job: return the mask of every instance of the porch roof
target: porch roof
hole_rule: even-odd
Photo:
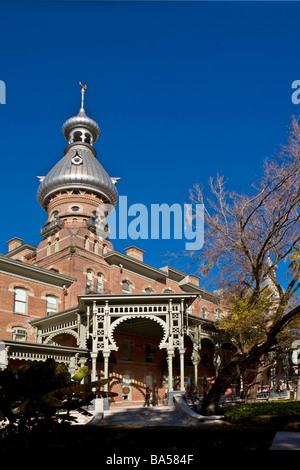
[[[8,356],[10,359],[29,360],[44,360],[51,357],[51,358],[59,360],[63,360],[63,358],[70,358],[76,355],[82,356],[86,356],[88,353],[88,349],[78,348],[80,347],[59,346],[59,345],[35,343],[3,339],[0,339],[0,345],[8,350]]]

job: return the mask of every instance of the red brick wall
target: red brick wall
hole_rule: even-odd
[[[0,338],[7,339],[13,339],[12,328],[17,326],[26,328],[28,332],[27,340],[31,342],[35,342],[34,329],[28,324],[29,320],[39,318],[46,315],[46,295],[53,295],[59,298],[59,310],[63,304],[63,292],[62,288],[56,287],[39,282],[36,282],[23,277],[19,277],[0,272]],[[21,287],[27,289],[28,293],[28,299],[27,314],[14,313],[14,287]]]

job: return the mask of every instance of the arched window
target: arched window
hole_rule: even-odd
[[[207,319],[208,318],[207,311],[207,310],[204,306],[202,309],[202,318]]]
[[[98,273],[97,276],[97,290],[96,288],[97,293],[103,293],[104,291],[104,278],[102,274],[100,273]]]
[[[58,216],[59,212],[57,211],[58,210],[54,211],[52,215],[51,220],[54,221],[59,219]]]
[[[82,132],[78,131],[77,131],[73,133],[72,137],[71,142],[77,142],[82,141]]]
[[[48,257],[51,253],[51,244],[49,241],[47,244],[47,255]]]
[[[14,290],[14,312],[18,313],[27,314],[28,300],[28,292],[26,289],[19,287],[15,287]]]
[[[84,248],[87,250],[89,250],[89,238],[90,237],[86,236],[84,242]]]
[[[55,252],[58,252],[59,250],[59,238],[56,238],[55,241]]]
[[[152,293],[153,291],[150,287],[146,287],[148,288],[145,288],[145,293]]]
[[[169,288],[165,290],[164,293],[172,293],[172,290]]]
[[[99,243],[96,239],[94,242],[94,253],[97,254],[99,253]]]
[[[92,270],[90,269],[88,270],[87,271],[87,278],[86,289],[89,290],[93,290],[94,278],[94,274]]]
[[[103,255],[106,254],[108,249],[106,244],[103,244],[103,248],[102,253]]]
[[[14,341],[21,341],[25,342],[27,339],[27,332],[26,328],[16,326],[12,328],[13,338]]]
[[[123,282],[122,280],[122,293],[129,294],[131,293],[131,285],[129,281],[128,280],[124,280]]]
[[[46,298],[46,312],[47,314],[54,313],[58,311],[58,298],[55,296],[51,295],[47,295]]]
[[[86,132],[84,135],[84,142],[89,143],[90,145],[91,141],[91,136],[90,134]]]

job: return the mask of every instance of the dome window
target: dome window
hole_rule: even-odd
[[[74,142],[81,142],[82,140],[82,133],[81,131],[77,131],[73,133],[72,140]]]
[[[89,143],[87,144],[91,144],[92,138],[91,140],[91,135],[89,133],[85,133],[84,136],[84,142]]]
[[[82,158],[78,155],[76,155],[71,159],[73,160],[71,160],[74,165],[79,165],[83,163],[83,162]]]

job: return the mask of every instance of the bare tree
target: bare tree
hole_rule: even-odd
[[[300,314],[300,308],[294,308],[300,285],[299,253],[300,239],[300,130],[297,120],[293,117],[287,144],[276,157],[265,161],[259,181],[249,190],[249,194],[240,194],[228,191],[223,177],[218,175],[210,180],[210,197],[207,201],[200,186],[196,184],[191,193],[191,198],[194,203],[204,205],[205,223],[205,243],[202,249],[189,255],[199,265],[199,274],[205,278],[211,275],[225,296],[230,308],[236,311],[239,302],[243,303],[245,318],[252,319],[250,326],[253,332],[247,342],[245,334],[241,334],[240,341],[236,341],[237,350],[229,364],[221,371],[208,395],[204,398],[202,414],[214,414],[219,400],[228,387],[249,365],[258,360],[272,348],[278,339],[278,334]],[[286,271],[285,288],[276,274],[277,268],[279,273]]]

